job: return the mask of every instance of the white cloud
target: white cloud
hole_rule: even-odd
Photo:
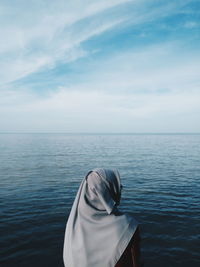
[[[14,9],[16,12],[15,17],[7,22],[3,21],[5,25],[0,28],[0,35],[3,36],[0,46],[1,63],[0,64],[0,78],[1,84],[11,82],[17,79],[23,78],[29,74],[37,71],[43,67],[52,67],[57,61],[61,60],[67,62],[74,60],[87,54],[83,49],[79,47],[80,43],[113,27],[122,22],[122,18],[119,19],[115,17],[109,19],[101,20],[101,23],[95,23],[95,20],[84,28],[78,25],[81,20],[120,4],[128,2],[130,0],[119,1],[100,1],[102,2],[87,1],[83,2],[79,1],[60,1],[52,4],[47,1],[48,6],[38,7],[38,3],[31,2],[28,9],[18,9],[12,6],[7,6],[5,12],[11,15]]]
[[[1,93],[0,104],[0,113],[3,114],[0,121],[1,129],[9,131],[37,131],[41,132],[45,131],[62,132],[91,132],[130,132],[181,131],[191,132],[200,131],[197,121],[197,116],[200,112],[200,106],[199,75],[200,63],[198,55],[185,54],[181,59],[176,57],[177,49],[181,50],[179,43],[169,43],[147,47],[136,52],[123,52],[113,57],[106,58],[106,65],[104,60],[97,62],[91,62],[91,64],[85,66],[87,75],[84,78],[88,81],[69,86],[64,86],[52,91],[46,96],[42,97],[28,90],[28,88],[19,89],[15,92],[9,88]],[[189,131],[185,125],[191,125]]]
[[[17,93],[11,98],[7,95],[7,101],[2,100],[6,105],[0,107],[0,113],[5,115],[1,117],[1,126],[4,131],[35,131],[43,132],[47,131],[58,132],[139,132],[147,131],[149,132],[162,131],[179,131],[182,129],[189,132],[194,131],[199,131],[198,123],[196,123],[197,118],[192,115],[200,113],[199,105],[200,93],[196,91],[192,93],[188,92],[180,93],[182,92],[171,93],[164,95],[154,94],[150,95],[144,94],[131,94],[127,95],[122,93],[116,94],[111,94],[106,92],[92,91],[87,91],[84,87],[82,92],[79,88],[72,91],[67,88],[60,88],[59,91],[53,93],[47,98],[39,98],[27,93]],[[189,130],[184,126],[192,123],[193,121],[193,125]],[[180,119],[184,116],[186,116],[184,121],[180,123]],[[176,120],[178,123],[176,127]]]
[[[163,43],[142,48],[140,50],[123,52],[117,54],[109,58],[108,56],[105,61],[104,59],[97,62],[92,62],[85,66],[86,71],[84,79],[88,81],[83,84],[85,88],[93,90],[107,91],[113,93],[118,93],[123,92],[128,94],[153,93],[173,92],[180,92],[198,90],[200,82],[199,76],[200,64],[200,55],[197,53],[186,52],[179,42],[170,42],[168,43]]]
[[[172,13],[177,8],[177,3],[171,3],[148,9],[154,1],[83,1],[60,1],[47,6],[48,1],[30,1],[21,11],[18,7],[15,11],[8,5],[4,7],[4,12],[15,17],[6,22],[0,33],[4,37],[0,45],[1,60],[0,67],[0,82],[2,86],[0,93],[0,131],[69,132],[128,132],[185,131],[192,132],[199,131],[198,116],[200,112],[199,72],[200,68],[200,55],[198,51],[190,51],[184,41],[171,41],[127,49],[125,52],[120,48],[114,53],[95,60],[84,61],[78,70],[73,73],[73,81],[68,85],[65,79],[60,78],[62,86],[56,86],[45,95],[40,92],[30,90],[28,82],[19,84],[12,82],[44,68],[53,68],[57,63],[70,62],[94,52],[93,48],[88,51],[84,50],[81,44],[90,38],[125,24],[138,25]],[[124,13],[120,14],[122,3],[131,2],[136,4],[135,9],[128,14]],[[105,14],[108,9],[120,5],[117,12]],[[195,25],[188,24],[187,28]],[[40,2],[42,6],[38,9]],[[180,6],[182,1],[178,1]]]
[[[0,43],[0,53],[1,57],[0,70],[0,78],[1,84],[8,83],[21,78],[38,71],[42,68],[50,68],[61,61],[68,62],[84,56],[88,55],[87,51],[83,51],[80,45],[82,42],[124,23],[135,25],[154,20],[156,18],[166,16],[171,12],[175,12],[180,5],[185,5],[188,1],[167,4],[161,1],[159,5],[155,6],[153,1],[126,0],[94,1],[90,0],[84,1],[76,0],[66,1],[60,0],[55,2],[45,1],[20,1],[20,5],[17,0],[13,6],[7,2],[2,2],[2,15],[0,33],[3,37]],[[135,7],[129,11],[128,7],[124,9],[120,7],[130,2]],[[110,8],[118,8],[114,12],[106,13]],[[82,21],[89,19],[86,23]]]

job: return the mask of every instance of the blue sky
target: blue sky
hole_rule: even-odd
[[[173,1],[165,0],[103,0],[99,1],[93,0],[59,0],[55,1],[43,0],[26,1],[22,0],[0,0],[0,9],[0,132],[126,132],[200,132],[200,1],[184,0],[177,0]]]

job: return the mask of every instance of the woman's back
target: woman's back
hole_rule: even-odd
[[[129,243],[124,252],[115,266],[116,267],[139,267],[140,251],[140,239],[139,228],[137,228],[137,229]]]
[[[89,172],[83,180],[80,186],[73,204],[68,220],[66,228],[63,254],[65,267],[112,267],[116,266],[131,267],[137,267],[140,265],[133,265],[135,252],[134,252],[137,236],[138,223],[133,216],[119,211],[117,207],[120,202],[122,185],[121,185],[119,173],[116,171],[105,169],[96,169]]]

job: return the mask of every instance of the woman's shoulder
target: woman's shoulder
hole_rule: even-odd
[[[132,255],[132,248],[139,243],[140,239],[139,228],[138,226],[137,228],[128,244],[122,255],[119,260],[115,266],[116,267],[128,267],[133,266]]]

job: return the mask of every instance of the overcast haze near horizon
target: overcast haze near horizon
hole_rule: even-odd
[[[1,36],[0,53],[0,132],[118,132],[122,133],[135,132],[200,132],[200,1],[139,0],[79,1],[75,0],[61,1],[34,0],[30,1],[11,1],[1,0],[0,5],[0,32]]]

